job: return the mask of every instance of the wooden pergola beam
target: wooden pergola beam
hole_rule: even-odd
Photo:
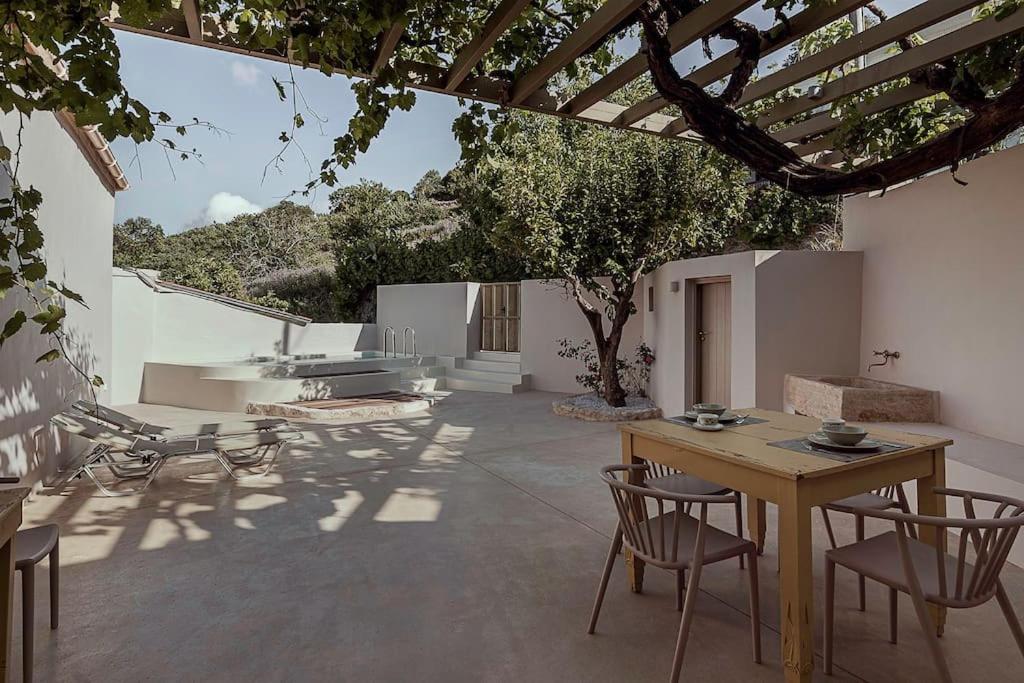
[[[762,40],[760,50],[761,56],[766,56],[829,23],[867,4],[871,0],[838,0],[832,3],[822,3],[798,13],[785,24],[780,23],[774,26]],[[687,79],[704,87],[728,76],[739,64],[738,50],[734,50],[706,64],[690,73]],[[623,113],[621,125],[630,125],[670,105],[659,93],[633,106]]]
[[[202,18],[199,7],[198,0],[182,0],[181,6],[189,36],[192,40],[198,41],[202,41],[203,37]]]
[[[992,17],[971,23],[957,30],[824,85],[819,95],[814,97],[807,95],[779,104],[757,119],[757,125],[763,128],[847,96],[852,95],[885,82],[905,76],[911,72],[965,52],[1024,29],[1024,12],[1015,12],[1001,20]]]
[[[703,37],[732,17],[753,5],[758,0],[710,0],[688,14],[682,19],[671,26],[668,35],[673,52],[677,52]],[[624,62],[564,104],[561,109],[565,113],[571,115],[578,114],[625,86],[647,71],[647,57],[643,54],[637,54]]]
[[[395,22],[392,26],[382,33],[377,52],[371,70],[371,75],[376,75],[389,61],[393,55],[397,47],[398,43],[405,31],[407,23],[407,19],[403,18]]]
[[[459,86],[483,58],[487,52],[507,29],[516,21],[532,0],[502,0],[483,26],[481,32],[472,39],[458,54],[448,72],[447,90],[451,91]]]
[[[868,116],[910,103],[937,94],[925,85],[913,83],[888,92],[856,106],[857,112],[864,116]],[[779,142],[794,142],[825,133],[835,129],[843,122],[832,116],[830,112],[825,112],[771,134]]]
[[[646,0],[608,0],[574,31],[553,49],[533,68],[514,82],[510,91],[509,103],[516,105],[521,103],[531,94],[545,85],[554,75],[574,61],[597,43],[605,39],[611,31],[638,8]]]

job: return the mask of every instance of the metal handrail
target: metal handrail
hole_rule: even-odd
[[[386,359],[387,355],[387,348],[388,332],[390,331],[392,340],[393,354],[397,359],[397,338],[395,329],[390,325],[385,328],[383,335],[383,354]]]
[[[407,343],[408,341],[407,335],[410,331],[412,334],[412,352],[415,357],[416,353],[416,333],[414,328],[406,326],[403,331],[403,355],[408,355],[408,347]]]

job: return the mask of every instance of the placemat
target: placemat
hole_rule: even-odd
[[[851,462],[866,458],[911,448],[910,445],[887,442],[875,449],[868,451],[862,451],[858,452],[833,450],[812,443],[806,438],[798,438],[789,440],[770,442],[767,445],[798,452],[812,454],[842,462]]]
[[[737,424],[736,422],[726,423],[721,423],[725,429],[768,422],[767,419],[750,416],[744,419]],[[663,418],[667,421],[687,427],[694,428],[694,421],[689,420],[682,416]],[[706,430],[697,430],[701,432]]]

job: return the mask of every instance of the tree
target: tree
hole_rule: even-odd
[[[625,405],[625,393],[618,375],[617,360],[625,324],[636,309],[633,300],[639,278],[679,254],[687,244],[697,244],[707,231],[736,222],[746,210],[745,173],[739,165],[716,163],[709,151],[664,140],[535,115],[516,116],[516,131],[479,166],[496,198],[496,239],[526,260],[536,275],[561,278],[591,328],[600,365],[603,398],[612,406]]]
[[[113,226],[113,266],[123,268],[159,269],[166,249],[165,238],[162,226],[145,217],[133,217]]]

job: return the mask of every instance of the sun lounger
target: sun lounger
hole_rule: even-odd
[[[135,433],[149,438],[166,440],[201,435],[227,435],[282,428],[288,426],[287,420],[280,418],[254,418],[250,420],[237,420],[177,426],[172,427],[146,422],[127,414],[91,401],[79,400],[72,405],[73,409],[127,432]]]
[[[209,434],[169,439],[153,438],[125,430],[73,409],[54,416],[50,421],[61,430],[88,440],[92,444],[64,469],[53,487],[57,493],[71,480],[84,474],[90,478],[105,495],[120,496],[140,493],[146,489],[166,462],[175,457],[207,455],[214,457],[233,478],[243,478],[236,470],[253,468],[265,463],[264,469],[248,476],[262,476],[269,472],[281,451],[288,444],[302,439],[301,434],[293,430],[266,430],[230,435]],[[112,490],[94,472],[104,468],[118,480],[142,480],[137,487]]]

